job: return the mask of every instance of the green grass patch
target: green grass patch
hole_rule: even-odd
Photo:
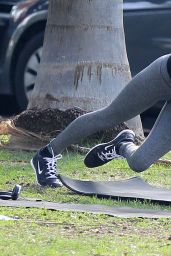
[[[84,213],[53,211],[42,209],[30,209],[20,208],[0,207],[0,214],[18,218],[18,221],[0,221],[0,255],[4,256],[9,255],[62,255],[66,256],[71,255],[76,255],[81,256],[88,255],[97,256],[124,255],[122,256],[133,255],[171,255],[171,219],[144,219],[140,218],[128,219],[116,218],[103,215],[97,215]],[[164,209],[171,210],[171,206],[162,206],[148,202],[141,202],[137,200],[132,201],[120,201],[109,199],[99,199],[95,197],[81,196],[74,194],[65,188],[56,189],[42,188],[36,184],[35,175],[30,165],[30,160],[34,153],[18,151],[0,150],[0,190],[8,190],[13,188],[16,183],[22,185],[21,197],[37,198],[52,201],[61,202],[95,204],[100,204],[112,206],[129,206],[138,208],[159,209]],[[136,175],[123,160],[119,160],[113,161],[104,166],[99,168],[89,169],[84,166],[83,161],[84,156],[78,154],[66,153],[58,163],[59,172],[70,177],[85,180],[116,180],[128,178]],[[157,165],[153,165],[150,169],[139,175],[145,180],[154,185],[167,187],[171,187],[171,166]],[[171,158],[171,153],[165,157]]]

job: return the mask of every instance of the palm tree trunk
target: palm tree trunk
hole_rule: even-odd
[[[86,111],[92,111],[104,107],[114,100],[131,78],[130,70],[126,52],[124,31],[123,26],[123,0],[50,0],[49,10],[44,42],[42,59],[35,87],[29,104],[28,109],[36,109],[40,110],[50,108],[64,110],[75,107],[81,108]],[[128,122],[129,127],[138,133],[142,133],[142,128],[139,116]]]

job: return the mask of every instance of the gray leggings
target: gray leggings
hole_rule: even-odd
[[[128,120],[141,113],[156,103],[161,100],[165,100],[166,104],[160,114],[153,128],[143,144],[139,148],[132,143],[128,143],[123,145],[120,153],[126,158],[130,167],[136,171],[142,171],[146,169],[158,159],[170,150],[171,150],[171,80],[167,70],[167,62],[170,55],[165,55],[155,61],[132,79],[113,102],[105,108],[87,114],[80,117],[75,120],[47,146],[53,148],[55,154],[59,154],[68,146],[79,141],[84,138],[98,131],[113,127],[120,123]]]

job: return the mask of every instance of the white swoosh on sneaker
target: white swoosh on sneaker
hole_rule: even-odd
[[[38,160],[38,174],[41,175],[43,171],[41,170],[40,169],[40,165]]]

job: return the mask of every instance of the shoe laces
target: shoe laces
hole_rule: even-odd
[[[106,146],[105,149],[104,153],[103,151],[100,153],[98,153],[98,156],[103,162],[107,160],[107,161],[110,160],[111,160],[118,157],[117,153],[116,155],[115,147],[112,147],[112,149],[111,146]],[[108,148],[110,147],[111,149],[109,151]]]
[[[56,168],[56,164],[57,160],[61,159],[62,157],[62,155],[60,154],[56,156],[54,156],[54,153],[52,149],[52,157],[46,157],[42,158],[48,163],[46,163],[48,172],[47,170],[46,175],[47,176],[49,176],[46,178],[57,178]]]

